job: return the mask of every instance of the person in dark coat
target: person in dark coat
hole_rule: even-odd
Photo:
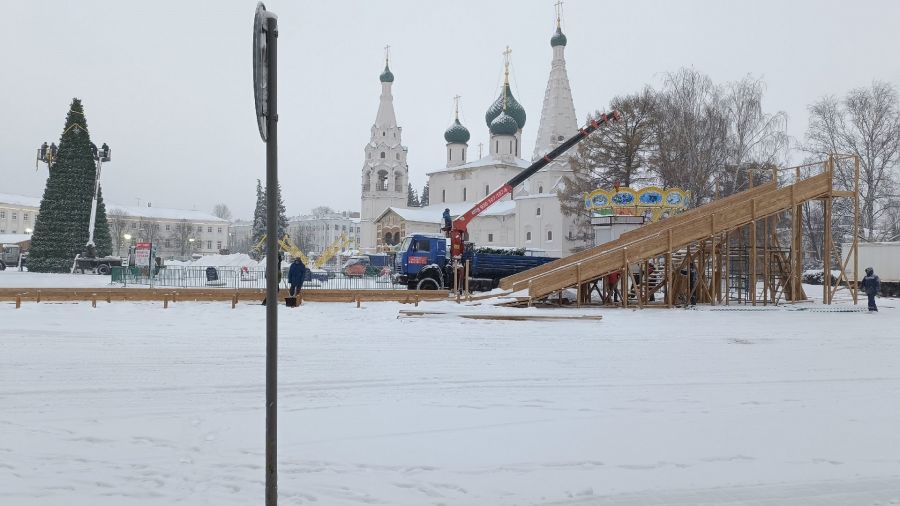
[[[290,296],[295,296],[299,293],[306,276],[306,267],[299,257],[295,257],[294,260],[289,269],[288,276],[288,280],[290,287]]]
[[[872,312],[877,312],[878,310],[875,300],[875,296],[880,292],[880,278],[874,272],[873,267],[867,267],[865,270],[866,276],[864,277],[860,286],[864,291],[868,298],[868,310]]]
[[[695,263],[692,261],[688,269],[681,269],[681,274],[689,276],[690,305],[696,305],[697,298],[696,293],[696,286],[698,275],[697,269]]]
[[[442,217],[444,225],[442,229],[443,231],[448,232],[452,229],[452,220],[449,208],[445,208]]]

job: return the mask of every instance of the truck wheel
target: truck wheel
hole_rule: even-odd
[[[434,278],[428,277],[420,280],[417,285],[417,290],[436,290],[440,288],[438,282]]]
[[[100,275],[109,275],[111,271],[110,266],[107,264],[100,264],[97,268],[97,274]]]
[[[6,266],[4,262],[0,261],[0,271],[4,271],[6,268]]]

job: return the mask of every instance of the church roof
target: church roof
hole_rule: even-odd
[[[382,83],[390,82],[394,82],[394,75],[390,70],[388,64],[386,63],[384,70],[380,75],[379,78]]]
[[[566,37],[561,30],[561,27],[557,26],[556,32],[554,34],[551,38],[551,47],[560,46],[566,46],[567,42],[567,38]]]
[[[518,130],[518,125],[515,119],[504,111],[501,112],[490,124],[489,129],[491,134],[496,135],[515,135]]]
[[[527,168],[533,163],[519,158],[511,157],[505,157],[501,158],[488,155],[479,159],[462,165],[440,168],[426,173],[426,175],[442,172],[447,172],[493,166],[510,166],[523,169]]]
[[[516,100],[511,91],[509,83],[505,83],[503,89],[498,97],[488,109],[485,115],[486,124],[489,128],[491,124],[504,110],[504,97],[506,100],[506,113],[514,119],[519,129],[524,128],[526,122],[527,116],[525,111],[521,104]]]
[[[451,216],[455,217],[463,214],[473,207],[476,202],[458,202],[449,204],[443,203],[417,208],[407,208],[389,207],[377,217],[375,221],[380,220],[387,213],[392,211],[405,220],[413,222],[441,224],[442,220],[442,216],[444,209],[450,209]],[[479,216],[502,216],[514,214],[516,209],[516,204],[515,200],[501,200],[482,212]]]
[[[462,125],[458,118],[456,118],[451,126],[445,131],[444,136],[446,143],[453,143],[466,144],[470,139],[470,133],[466,127]]]

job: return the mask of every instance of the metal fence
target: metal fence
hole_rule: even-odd
[[[237,288],[264,289],[266,285],[264,268],[249,268],[229,266],[219,267],[167,266],[160,269],[155,269],[151,279],[149,268],[131,268],[113,267],[112,282],[126,285],[142,285],[158,287],[191,288]],[[369,272],[360,276],[347,276],[337,271],[323,270],[309,271],[302,290],[350,289],[355,290],[375,289],[380,290],[407,290],[406,285],[393,283],[390,268],[375,272]],[[287,269],[283,269],[280,285],[287,288]]]

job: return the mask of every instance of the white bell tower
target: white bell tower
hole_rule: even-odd
[[[365,252],[375,252],[377,242],[374,220],[389,207],[407,207],[408,182],[407,148],[401,144],[401,135],[402,129],[398,126],[393,106],[392,87],[394,76],[389,68],[389,46],[385,46],[385,67],[379,78],[382,86],[379,106],[375,121],[371,129],[371,139],[365,147],[365,160],[362,170],[360,230],[360,247]]]

